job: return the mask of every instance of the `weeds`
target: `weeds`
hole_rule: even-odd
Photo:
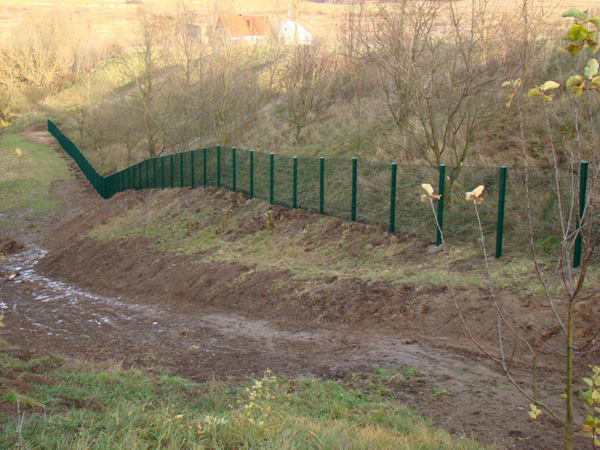
[[[5,421],[3,445],[20,445],[24,447],[79,448],[114,446],[125,448],[292,448],[427,448],[466,449],[480,448],[476,443],[469,441],[454,441],[409,410],[387,397],[348,388],[337,382],[275,376],[270,371],[248,384],[228,384],[216,382],[196,383],[166,374],[150,375],[138,370],[126,370],[122,367],[63,359],[63,365],[43,370],[44,383],[26,386],[29,394],[12,393],[3,400],[18,405],[22,412],[17,418]],[[0,354],[0,383],[13,373],[6,369],[17,364],[3,350]],[[28,361],[20,361],[20,367],[29,367]],[[46,404],[45,410],[38,410],[38,404]]]

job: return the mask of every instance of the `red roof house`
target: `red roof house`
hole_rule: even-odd
[[[259,40],[265,38],[270,38],[274,36],[272,27],[269,20],[266,16],[245,16],[240,15],[236,16],[225,16],[220,18],[218,27],[232,40],[243,40],[250,43],[254,43]]]

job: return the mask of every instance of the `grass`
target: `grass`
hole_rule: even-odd
[[[397,403],[392,396],[370,386],[385,381],[376,374],[365,377],[365,389],[356,389],[341,381],[318,381],[313,379],[278,377],[267,371],[261,379],[242,382],[214,382],[196,383],[167,373],[149,374],[137,369],[127,370],[117,364],[102,364],[64,358],[27,358],[18,356],[22,351],[3,342],[0,352],[0,386],[16,386],[15,379],[32,381],[8,392],[2,387],[1,403],[14,407],[3,408],[1,448],[164,448],[259,448],[266,449],[295,448],[335,448],[474,449],[483,447],[470,440],[455,440],[412,411]]]
[[[51,194],[50,190],[52,181],[71,178],[66,162],[57,156],[54,148],[30,142],[25,136],[16,134],[6,134],[0,143],[0,226],[5,226],[11,223],[15,216],[34,220],[48,214],[58,212],[61,208],[59,199]],[[18,147],[22,150],[23,157],[20,162],[13,150]]]
[[[440,255],[427,253],[425,242],[415,239],[403,239],[388,235],[380,228],[355,224],[337,219],[305,213],[293,217],[291,213],[282,213],[273,232],[264,228],[262,215],[272,207],[255,199],[248,205],[239,205],[233,200],[235,195],[226,192],[206,193],[191,191],[184,195],[175,191],[161,191],[149,196],[146,201],[130,208],[97,227],[90,233],[90,237],[103,241],[132,237],[147,238],[155,248],[166,251],[198,255],[198,261],[241,263],[256,271],[271,270],[289,271],[295,276],[306,279],[318,279],[334,277],[341,279],[359,278],[369,281],[383,281],[424,286],[432,285],[442,287],[447,286],[447,274]],[[533,267],[527,258],[505,257],[490,261],[492,273],[496,286],[514,291],[541,295],[542,291],[533,272]],[[468,288],[487,288],[481,250],[476,247],[451,247],[449,251],[455,285]],[[230,208],[234,211],[229,224],[229,231],[221,229],[220,210]],[[592,286],[600,283],[600,269],[590,266],[586,281]]]

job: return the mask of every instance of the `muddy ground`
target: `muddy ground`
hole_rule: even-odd
[[[297,280],[287,271],[253,271],[241,282],[233,282],[249,268],[240,263],[198,263],[193,256],[162,252],[150,246],[144,239],[132,238],[102,243],[86,237],[87,232],[129,206],[155,194],[150,191],[122,193],[107,201],[100,199],[80,176],[77,180],[55,182],[53,190],[64,202],[66,214],[47,220],[43,226],[22,229],[19,238],[26,250],[9,255],[0,286],[0,301],[4,309],[6,328],[0,330],[0,335],[11,343],[40,352],[48,351],[100,360],[116,360],[154,370],[168,369],[195,380],[242,378],[260,374],[266,369],[288,374],[357,381],[351,374],[389,366],[399,374],[388,385],[399,401],[407,403],[456,436],[473,436],[480,441],[510,448],[559,448],[563,432],[544,414],[534,423],[527,416],[528,402],[507,384],[495,365],[486,360],[464,335],[445,288],[335,279]],[[540,362],[546,377],[540,388],[560,402],[560,358],[549,357]],[[461,293],[475,303],[486,295],[478,289],[467,289]],[[299,293],[309,288],[323,295],[308,303]],[[312,214],[295,212],[294,221],[316,220]],[[526,380],[527,372],[515,361],[517,379]],[[29,133],[33,139],[52,142],[45,133]],[[416,376],[401,376],[408,367],[416,367]],[[271,293],[270,288],[277,279],[283,288]],[[202,196],[202,191],[186,191],[180,195]],[[6,277],[12,273],[20,274],[11,282]],[[580,446],[589,444],[581,437]]]

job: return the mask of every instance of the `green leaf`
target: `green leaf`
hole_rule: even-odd
[[[580,29],[581,31],[582,26],[576,23],[574,23],[569,30],[569,35],[568,33],[569,38],[573,41],[577,41],[578,39]]]
[[[570,17],[575,18],[581,20],[583,17],[583,15],[579,9],[575,8],[571,8],[564,12],[563,11],[562,17]]]
[[[570,76],[566,83],[566,86],[569,88],[573,87],[573,86],[582,82],[583,81],[583,77],[578,75]]]
[[[584,70],[584,77],[591,79],[597,75],[600,67],[600,65],[596,59],[592,58],[588,62]]]
[[[593,387],[593,381],[589,378],[583,378],[583,380],[589,387]]]
[[[513,83],[510,81],[505,81],[507,82],[502,83],[501,87],[506,88],[511,88],[513,87]]]
[[[600,18],[598,17],[592,17],[587,21],[590,22],[599,30],[600,30]]]
[[[587,39],[588,39],[590,33],[589,32],[587,27],[583,26],[579,28],[579,29],[576,40],[579,41],[583,41]]]
[[[541,94],[540,88],[537,87],[530,90],[527,95],[528,98],[531,98],[538,95],[542,95]]]
[[[541,87],[540,85],[541,90],[545,92],[545,91],[552,90],[556,89],[560,87],[560,84],[554,81],[548,80],[550,81],[545,82]]]
[[[577,56],[580,50],[579,47],[579,45],[573,44],[572,44],[567,47],[567,52],[568,50],[573,56]]]

